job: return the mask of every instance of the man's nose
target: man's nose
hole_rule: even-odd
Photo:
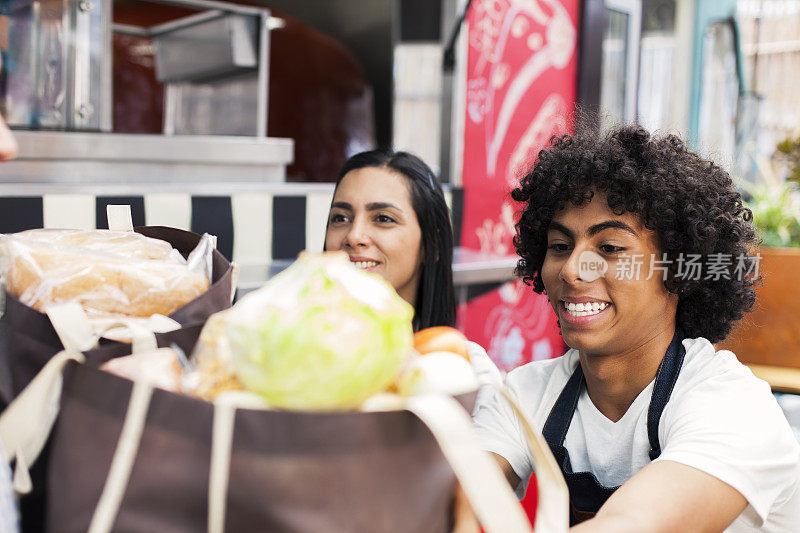
[[[579,258],[581,251],[576,246],[570,255],[563,264],[559,274],[559,279],[569,284],[574,284],[578,282],[584,281],[581,277],[579,263]]]

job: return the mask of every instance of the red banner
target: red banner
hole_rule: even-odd
[[[468,18],[468,50],[463,167],[464,211],[461,246],[497,254],[513,254],[514,221],[516,208],[509,194],[551,136],[568,131],[567,117],[574,108],[576,95],[579,0],[473,0]],[[557,330],[556,319],[545,297],[537,295],[521,282],[513,282],[469,302],[458,311],[467,336],[482,345],[500,368],[508,370],[530,361],[559,356],[566,350]],[[535,490],[531,490],[523,503],[532,518],[536,503]]]
[[[577,25],[579,4],[578,0],[473,0],[468,17],[468,50],[463,171],[464,209],[461,243],[465,247],[498,254],[513,254],[514,217],[516,209],[509,194],[551,136],[567,132],[567,117],[575,105],[577,66]],[[507,370],[530,361],[562,355],[564,347],[557,330],[555,318],[545,298],[534,294],[528,286],[516,281],[469,302],[461,311],[467,335],[484,346],[498,366]]]

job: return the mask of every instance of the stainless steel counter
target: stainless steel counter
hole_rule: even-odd
[[[462,288],[471,285],[483,284],[504,283],[515,279],[513,270],[516,266],[518,257],[516,255],[504,256],[482,253],[478,251],[461,248],[456,248],[454,252],[453,275],[455,288]],[[289,266],[294,260],[275,260],[267,265],[241,265],[239,284],[239,290],[243,293],[256,289],[267,280]]]
[[[15,131],[20,150],[18,159],[0,165],[0,195],[16,196],[67,193],[116,194],[142,194],[156,192],[184,192],[192,194],[228,194],[232,192],[260,191],[285,181],[285,168],[293,159],[293,143],[292,139],[224,136],[183,135],[179,136],[27,131]]]
[[[453,271],[454,283],[457,287],[467,285],[497,283],[504,283],[515,279],[514,270],[519,259],[517,255],[496,255],[459,247],[454,250],[454,260]]]

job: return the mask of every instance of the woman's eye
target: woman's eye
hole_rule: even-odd
[[[614,254],[619,253],[625,250],[625,249],[626,248],[613,245],[608,244],[604,245],[601,245],[600,248],[601,251],[606,254]]]
[[[555,243],[548,245],[548,250],[551,250],[555,252],[565,252],[569,250],[569,245],[568,245],[564,243]]]
[[[380,214],[376,216],[375,220],[380,223],[392,223],[396,221],[387,215],[384,214]]]
[[[345,215],[338,213],[331,215],[330,222],[331,223],[333,224],[346,222],[347,221],[347,217]]]

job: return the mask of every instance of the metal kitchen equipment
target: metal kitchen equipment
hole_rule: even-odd
[[[0,100],[19,144],[19,157],[0,166],[0,196],[10,202],[22,197],[58,201],[86,195],[137,196],[178,193],[188,195],[221,197],[270,191],[285,181],[286,167],[293,160],[293,140],[266,137],[269,35],[270,13],[265,9],[207,0],[127,0],[146,9],[154,4],[177,5],[179,14],[167,22],[144,26],[112,24],[112,9],[125,3],[111,0],[10,0],[0,3],[0,46],[5,60],[0,77]],[[158,76],[165,84],[164,134],[125,134],[112,132],[113,32],[146,37],[147,49],[154,49]],[[24,203],[8,203],[11,210]]]
[[[15,0],[1,3],[0,12],[0,47],[3,51],[3,78],[1,111],[11,125],[39,129],[96,130],[111,131],[111,74],[110,35],[111,0]]]
[[[270,11],[266,9],[207,0],[146,0],[150,2],[204,10],[199,13],[147,28],[120,24],[112,24],[113,32],[149,37],[154,41],[157,79],[165,84],[164,134],[245,135],[262,138],[266,136],[268,93]]]
[[[270,10],[208,0],[145,0],[149,2],[200,10],[194,14],[151,27],[112,24],[113,0],[16,0],[2,3],[0,15],[0,46],[3,50],[2,74],[5,82],[0,90],[0,109],[12,127],[77,131],[112,131],[112,31],[153,38],[155,47],[157,77],[165,86],[164,134],[246,135],[262,138],[266,136]]]

